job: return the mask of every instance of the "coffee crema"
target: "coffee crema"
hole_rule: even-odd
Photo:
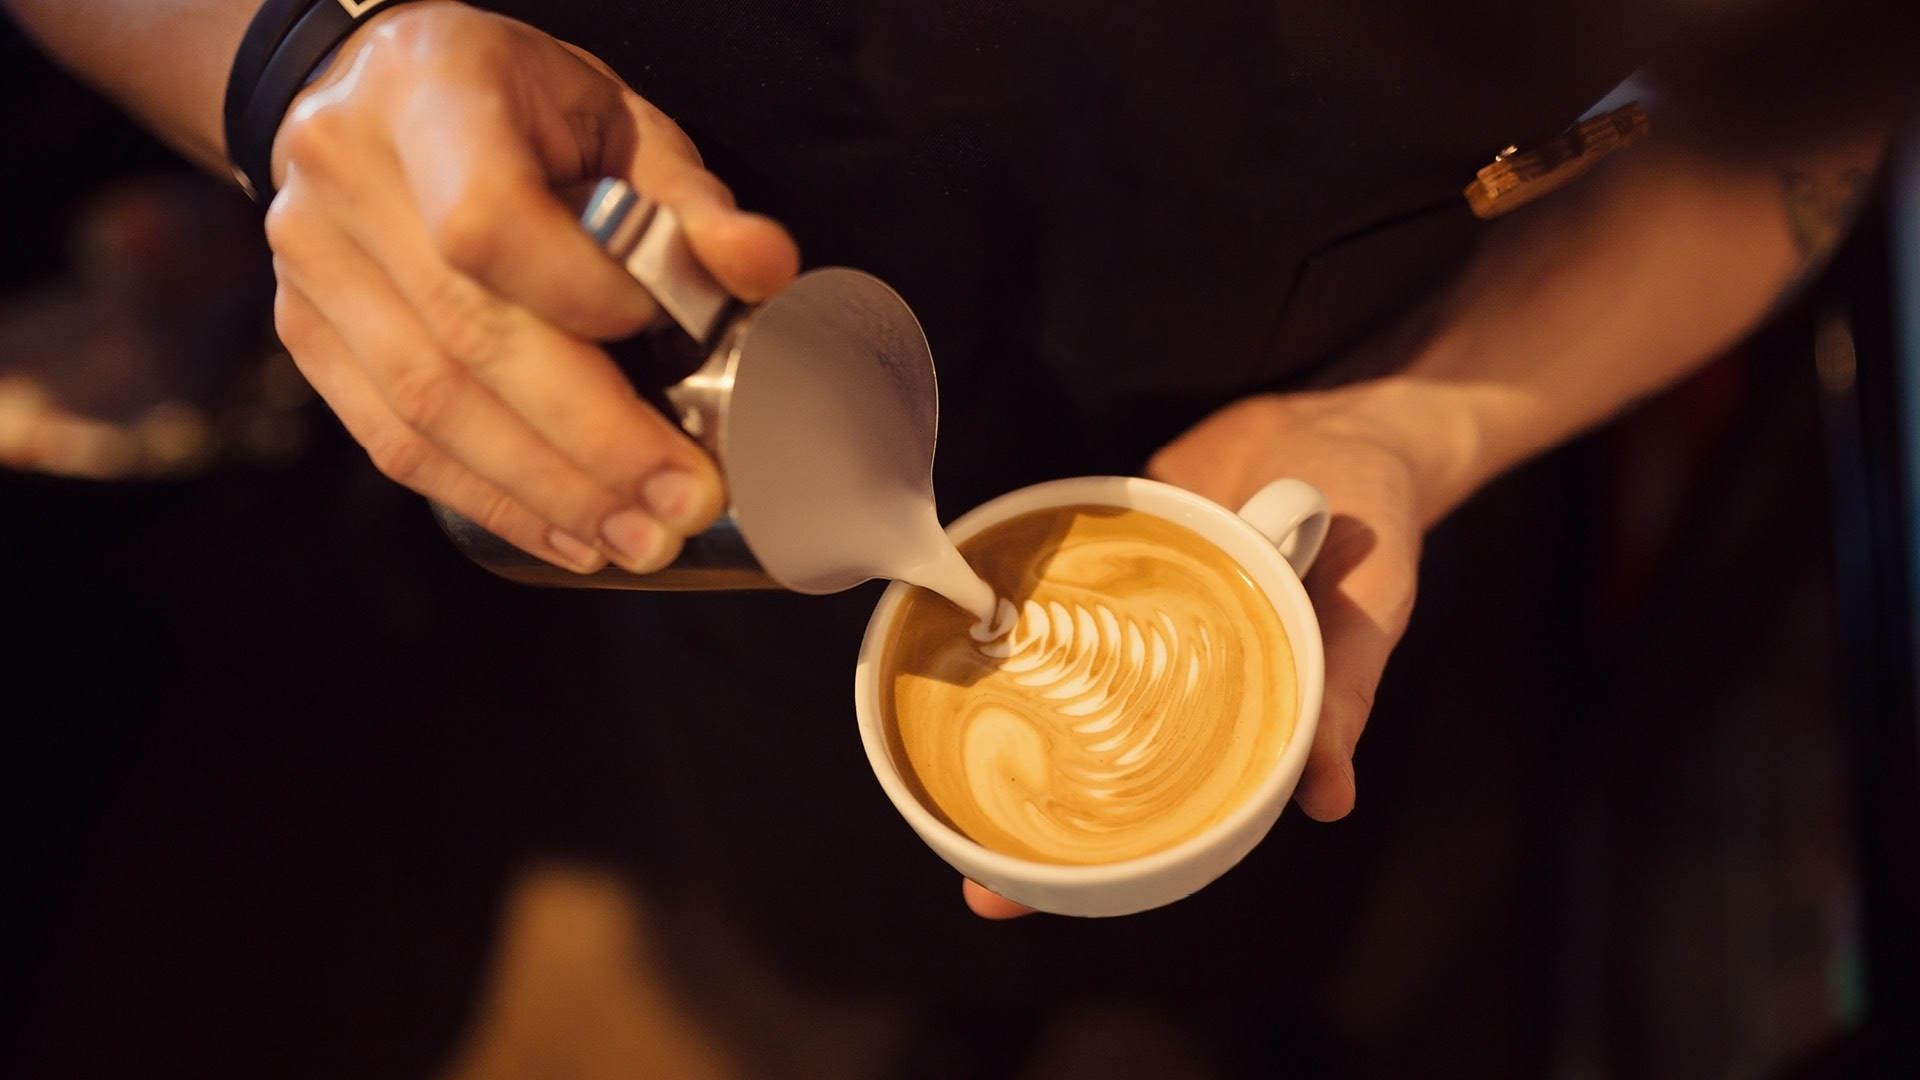
[[[881,669],[882,706],[896,754],[908,763],[923,802],[959,831],[991,850],[1045,862],[1082,865],[1113,862],[1161,851],[1205,829],[1244,802],[1271,772],[1294,729],[1297,694],[1292,653],[1279,617],[1262,590],[1231,557],[1190,529],[1140,511],[1094,505],[1038,510],[989,527],[960,546],[968,561],[1004,600],[992,634],[982,632],[974,618],[932,593],[915,589],[897,616]]]

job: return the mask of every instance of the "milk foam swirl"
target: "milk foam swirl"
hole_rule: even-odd
[[[966,834],[995,849],[1054,862],[1118,861],[1172,845],[1225,814],[1261,779],[1290,732],[1293,688],[1290,649],[1274,612],[1256,587],[1221,553],[1181,529],[1133,511],[1123,526],[1107,518],[1077,521],[1064,536],[1052,537],[990,626],[967,634],[961,617],[928,608],[926,618],[944,620],[895,658],[894,705],[899,736],[933,802]],[[994,539],[1017,551],[1031,536],[992,537],[984,547],[968,547],[968,555],[989,579],[1007,580],[996,564]]]
[[[1190,707],[1197,689],[1212,679],[1219,660],[1205,624],[1195,624],[1183,629],[1163,610],[1145,627],[1130,619],[1124,622],[1109,604],[1070,607],[1058,601],[1044,604],[1027,600],[1009,633],[978,648],[1018,685],[1027,687],[1063,721],[1059,726],[1079,753],[1057,764],[1060,778],[1076,786],[1075,796],[1106,799],[1124,796],[1130,783],[1150,782],[1156,758],[1169,744],[1154,739],[1169,718]]]

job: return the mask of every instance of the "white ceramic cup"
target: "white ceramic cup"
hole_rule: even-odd
[[[909,766],[888,736],[881,706],[880,666],[910,586],[896,581],[883,595],[868,623],[856,670],[855,701],[860,732],[871,766],[888,797],[922,839],[959,872],[1003,897],[1043,911],[1078,916],[1123,915],[1162,906],[1192,894],[1234,866],[1265,836],[1291,797],[1311,748],[1324,689],[1324,658],[1317,620],[1300,580],[1318,552],[1330,516],[1321,492],[1300,480],[1279,479],[1261,490],[1237,512],[1180,488],[1143,478],[1100,476],[1051,481],[1011,492],[980,506],[953,523],[946,531],[960,543],[990,526],[1033,510],[1078,505],[1118,507],[1146,512],[1190,528],[1229,555],[1266,592],[1288,636],[1297,674],[1298,696],[1293,735],[1261,787],[1221,821],[1170,848],[1141,857],[1099,865],[1063,865],[1034,861],[987,849],[951,827],[921,802],[905,775]]]

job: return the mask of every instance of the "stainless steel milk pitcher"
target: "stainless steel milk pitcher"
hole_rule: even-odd
[[[937,387],[929,349],[917,319],[893,289],[866,273],[841,267],[810,270],[764,304],[746,306],[728,294],[695,260],[674,213],[616,178],[602,181],[582,214],[581,225],[632,273],[705,356],[696,370],[663,390],[674,419],[715,458],[728,487],[729,510],[714,527],[687,540],[678,558],[661,570],[641,575],[613,566],[586,576],[558,568],[517,549],[463,516],[435,504],[436,517],[455,544],[481,566],[515,582],[562,587],[655,590],[787,589],[810,593],[837,592],[877,575],[869,536],[886,532],[872,525],[901,504],[933,505],[932,466],[937,424]]]

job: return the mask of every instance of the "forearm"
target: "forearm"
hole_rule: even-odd
[[[1380,397],[1425,444],[1422,516],[1429,524],[1502,471],[1609,418],[1720,354],[1756,327],[1796,283],[1822,264],[1843,231],[1885,142],[1884,128],[1869,125],[1869,130],[1815,151],[1736,161],[1692,153],[1682,139],[1667,147],[1656,137],[1583,182],[1501,222],[1466,274],[1433,311],[1430,334],[1400,374],[1379,385]]]
[[[93,84],[190,159],[223,175],[227,172],[221,112],[227,74],[242,34],[261,0],[0,0],[16,19],[50,53],[82,79]]]

